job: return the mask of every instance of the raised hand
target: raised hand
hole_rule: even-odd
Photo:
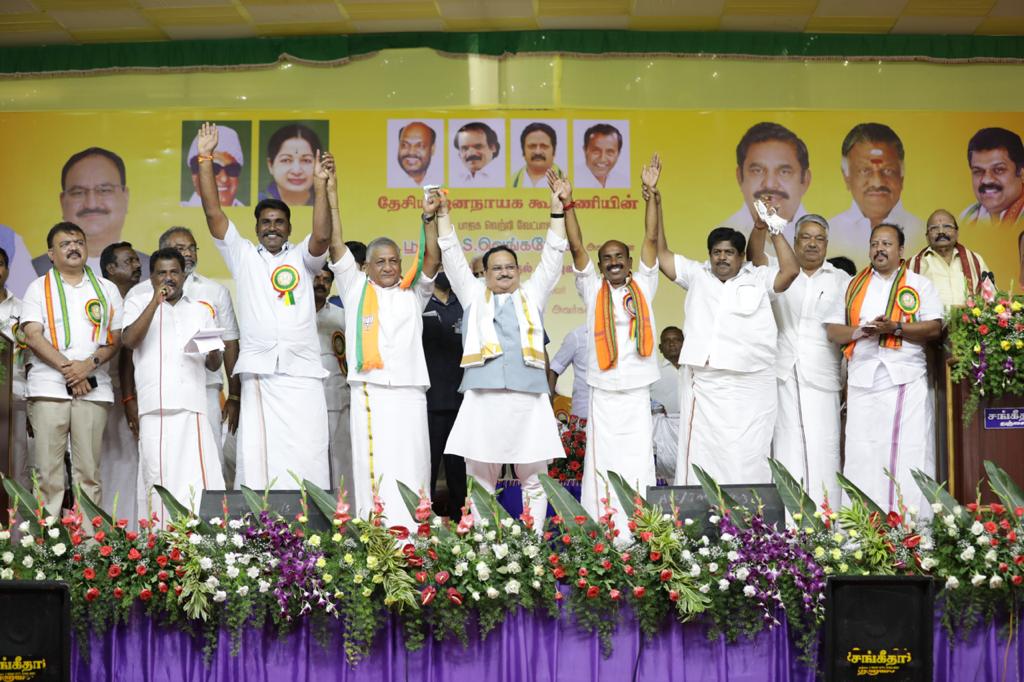
[[[435,215],[441,207],[442,201],[440,192],[434,191],[425,194],[423,205],[423,211],[424,215],[429,217]]]
[[[336,169],[334,157],[330,152],[324,152],[320,160],[321,168],[322,172],[326,173],[326,178],[327,186],[330,190],[336,188],[337,184]]]
[[[655,152],[652,157],[649,165],[643,166],[641,175],[642,183],[644,188],[655,188],[660,177],[661,167],[660,156]]]
[[[558,200],[563,206],[572,200],[572,187],[568,180],[549,168],[546,175],[549,187],[552,193],[552,200]]]
[[[314,179],[322,183],[326,183],[330,178],[334,164],[332,155],[328,152],[321,153],[318,149],[314,157],[314,166],[313,171]]]
[[[197,139],[197,147],[199,155],[212,155],[215,151],[218,145],[219,135],[216,124],[207,122],[201,125]]]

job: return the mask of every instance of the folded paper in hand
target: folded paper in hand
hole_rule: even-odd
[[[754,202],[755,209],[762,220],[767,224],[769,231],[773,234],[781,234],[788,223],[786,219],[778,215],[774,206],[770,207],[765,204],[762,200],[758,199]]]
[[[186,344],[184,350],[185,353],[207,353],[224,349],[224,344],[222,338],[225,328],[213,327],[198,330]]]

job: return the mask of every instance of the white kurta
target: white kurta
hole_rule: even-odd
[[[464,395],[463,402],[445,447],[445,453],[483,462],[500,464],[505,463],[514,464],[538,462],[565,457],[548,395],[500,389],[469,389]]]

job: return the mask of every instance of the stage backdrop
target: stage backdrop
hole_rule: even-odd
[[[876,200],[901,204],[909,257],[926,243],[922,224],[934,209],[944,208],[958,216],[977,202],[967,158],[968,139],[985,126],[1024,132],[1024,96],[1005,85],[1020,74],[1020,66],[786,62],[660,57],[586,58],[527,54],[501,60],[470,56],[441,56],[426,49],[390,50],[338,67],[287,65],[263,71],[113,75],[0,81],[0,144],[7,160],[0,168],[4,199],[0,206],[0,244],[14,249],[11,288],[18,294],[45,264],[45,232],[62,217],[89,225],[94,247],[121,238],[148,254],[165,228],[183,224],[198,233],[201,272],[226,281],[227,271],[209,237],[191,186],[191,144],[199,121],[212,120],[222,125],[221,200],[243,234],[253,236],[253,206],[263,196],[283,196],[294,205],[293,226],[299,239],[310,230],[311,208],[304,205],[309,169],[307,154],[317,146],[333,151],[338,161],[345,238],[365,241],[382,234],[398,239],[410,259],[419,225],[421,182],[449,185],[455,224],[468,257],[502,242],[517,250],[527,273],[537,261],[548,220],[548,189],[531,185],[523,153],[537,166],[550,160],[573,180],[580,219],[589,250],[614,237],[639,248],[643,226],[640,169],[658,151],[664,163],[661,184],[670,247],[692,258],[706,259],[706,235],[713,226],[746,222],[745,196],[769,186],[786,195],[789,207],[838,219],[828,255],[846,255],[860,268],[867,264],[867,238],[853,222],[860,209],[843,176],[841,146],[850,129],[865,122],[883,123],[896,133],[904,151],[901,181],[894,147],[879,149],[869,158],[898,168]],[[1020,279],[1019,227],[962,220],[961,241],[982,253],[1003,286]],[[791,144],[759,157],[770,178],[761,186],[757,168],[737,174],[737,145],[749,128],[764,121],[782,125],[806,145],[809,169],[802,169]],[[549,304],[546,321],[555,344],[584,318],[566,260],[566,274]],[[663,280],[655,305],[658,327],[682,323],[682,291]],[[62,170],[73,153],[98,146],[124,159],[124,189],[112,162],[68,168],[62,197]],[[458,128],[476,122],[470,129],[484,139],[483,151],[475,151]],[[483,170],[470,176],[473,154],[482,154]],[[529,141],[555,142],[538,152]]]

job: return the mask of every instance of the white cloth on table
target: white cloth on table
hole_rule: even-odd
[[[593,417],[587,421],[587,445],[581,489],[581,503],[591,517],[597,520],[602,514],[605,506],[599,501],[607,495],[611,506],[615,509],[614,520],[616,529],[620,531],[617,542],[627,542],[631,537],[623,504],[608,480],[608,472],[613,471],[642,496],[646,496],[647,488],[656,484],[655,462],[652,447],[652,418],[650,406],[649,388],[645,386],[622,390],[606,390],[591,386],[590,412]]]
[[[430,459],[426,404],[426,388],[419,386],[384,386],[354,380],[351,384],[351,420],[353,481],[348,486],[358,518],[367,518],[373,503],[373,486],[379,483],[378,494],[383,503],[388,525],[401,525],[414,530],[418,524],[408,510],[397,484],[399,480],[414,492],[429,491],[430,477]]]
[[[487,463],[510,464],[541,462],[564,457],[564,451],[558,431],[557,423],[547,395],[500,389],[469,389],[466,393],[445,447],[445,453]]]
[[[263,490],[272,480],[274,489],[294,490],[298,486],[289,472],[293,473],[301,480],[306,479],[325,489],[329,487],[328,440],[328,422],[321,379],[280,374],[247,374],[242,374],[242,396],[236,460],[236,483],[245,485],[255,490]]]
[[[214,434],[208,421],[203,414],[187,410],[177,409],[140,415],[140,437],[139,441],[140,459],[138,486],[138,506],[141,514],[148,515],[150,510],[156,511],[163,524],[170,520],[159,496],[151,487],[158,484],[164,487],[183,505],[198,509],[203,489],[220,490],[225,487],[213,442]]]
[[[777,392],[774,366],[751,372],[742,372],[704,367],[690,367],[691,414],[688,429],[680,428],[681,438],[675,485],[690,485],[698,483],[690,467],[698,465],[720,484],[767,483],[771,481],[768,459],[777,408]]]

